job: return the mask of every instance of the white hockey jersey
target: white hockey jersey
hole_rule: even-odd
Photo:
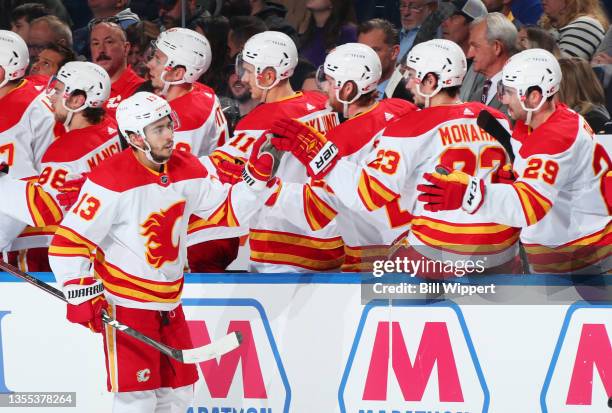
[[[603,187],[603,178],[612,167],[610,155],[603,146],[594,140],[591,129],[582,117],[560,103],[545,123],[532,130],[521,121],[517,122],[513,134],[514,144],[517,148],[514,168],[519,177],[513,185],[487,185],[485,199],[479,211],[493,221],[522,228],[521,240],[525,247],[531,270],[538,273],[606,273],[612,269],[612,238],[611,211],[607,208],[602,191]]]
[[[8,164],[10,168],[9,175],[17,179],[31,179],[38,176],[40,172],[40,161],[44,153],[53,140],[53,130],[55,123],[50,102],[44,93],[45,87],[24,79],[16,88],[0,99],[0,106],[2,110],[0,117],[0,160]],[[0,251],[5,250],[24,228],[25,224],[0,213]]]
[[[59,281],[63,282],[91,274],[91,256],[94,251],[93,272],[104,284],[106,298],[112,303],[127,307],[168,311],[179,305],[183,284],[183,272],[186,260],[186,233],[189,216],[196,212],[213,223],[234,226],[247,221],[277,188],[265,188],[260,192],[254,191],[242,182],[232,186],[222,184],[210,175],[196,157],[184,151],[175,151],[161,173],[151,170],[140,164],[132,150],[127,150],[106,161],[92,172],[81,190],[80,199],[65,217],[53,238],[49,251],[50,264]]]
[[[423,179],[424,172],[432,172],[438,164],[484,178],[489,178],[497,166],[505,164],[508,159],[506,152],[496,140],[477,126],[476,119],[479,112],[486,107],[480,103],[472,102],[454,105],[437,106],[410,113],[387,127],[382,133],[375,151],[360,165],[341,159],[325,180],[345,205],[357,210],[373,211],[386,206],[390,225],[395,220],[409,220],[411,225],[406,242],[419,253],[432,260],[471,261],[483,261],[483,268],[492,268],[513,260],[517,256],[519,230],[508,226],[493,224],[491,220],[478,213],[471,215],[461,210],[434,212],[424,210],[422,203],[416,203],[417,194],[416,185],[427,182]],[[487,108],[508,130],[510,124],[501,113]],[[398,201],[390,210],[389,204]]]
[[[12,251],[43,247],[47,247],[57,227],[58,222],[47,222],[51,219],[56,220],[55,214],[48,214],[48,208],[55,210],[51,204],[58,194],[65,181],[67,176],[89,172],[104,160],[120,152],[121,148],[117,126],[113,118],[107,115],[100,123],[83,128],[69,131],[57,138],[49,147],[42,158],[41,163],[42,171],[35,185],[29,185],[4,182],[0,181],[0,186],[2,193],[9,194],[7,202],[0,206],[0,212],[6,213],[29,225],[7,250]],[[40,194],[38,187],[53,198]],[[57,207],[61,219],[63,211]]]
[[[318,181],[304,184],[283,182],[277,204],[294,224],[313,230],[321,229],[334,220],[344,244],[345,256],[341,271],[371,271],[373,261],[377,259],[387,259],[390,252],[388,248],[396,238],[402,234],[410,220],[410,215],[405,221],[394,220],[392,227],[387,219],[387,209],[396,207],[397,201],[388,207],[371,211],[349,209],[336,197],[334,193],[324,182]],[[377,134],[390,123],[410,112],[417,110],[416,106],[404,100],[398,99],[384,99],[367,111],[347,120],[327,133],[326,137],[337,145],[343,159],[358,164],[365,160],[375,148]]]
[[[169,102],[172,109],[176,113],[177,123],[174,135],[175,149],[187,151],[199,157],[210,154],[218,145],[223,145],[228,135],[227,123],[218,99],[211,87],[195,82],[190,92]]]
[[[326,271],[339,268],[343,259],[343,243],[333,223],[320,230],[307,230],[296,225],[284,214],[281,207],[275,203],[276,194],[250,223],[250,231],[245,227],[242,232],[229,234],[225,237],[242,235],[248,231],[251,251],[250,262],[250,270],[260,272],[289,272]],[[306,123],[323,133],[338,125],[338,115],[327,107],[327,97],[317,92],[301,92],[283,100],[258,106],[239,122],[235,129],[233,138],[226,144],[214,151],[209,161],[216,162],[223,159],[232,161],[236,158],[246,161],[256,140],[273,125],[278,118],[294,118]],[[284,182],[307,183],[308,179],[305,169],[299,161],[291,156],[283,156],[276,175]],[[205,237],[210,227],[203,219],[190,224],[190,234],[189,245],[211,239]]]

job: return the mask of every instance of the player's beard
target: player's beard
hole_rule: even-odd
[[[173,150],[172,148],[168,150],[164,147],[157,149],[151,149],[150,154],[152,158],[155,162],[162,163],[163,163],[167,162],[170,158],[172,154]]]

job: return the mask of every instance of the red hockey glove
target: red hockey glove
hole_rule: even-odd
[[[471,214],[475,213],[480,207],[484,201],[485,191],[484,182],[478,178],[466,174],[460,171],[454,171],[450,172],[446,167],[439,165],[433,174],[425,173],[424,178],[433,185],[425,185],[421,184],[417,186],[417,190],[422,192],[417,199],[425,203],[424,208],[429,211],[435,212],[443,210],[453,210],[461,208]]]
[[[101,318],[102,310],[108,310],[109,305],[104,297],[103,292],[104,288],[101,282],[91,277],[86,277],[67,281],[64,285],[64,293],[68,301],[67,308],[67,318],[70,322],[77,323],[89,328],[96,333],[102,332],[103,323]]]
[[[492,183],[511,184],[518,178],[517,173],[513,169],[511,164],[506,164],[501,167],[497,169],[494,173],[492,177]]]
[[[0,173],[8,174],[9,170],[9,168],[8,164],[4,162],[0,162]]]
[[[603,191],[606,202],[609,210],[612,210],[612,171],[609,171],[604,178],[604,183],[603,187],[604,187]]]
[[[283,153],[276,149],[271,142],[272,138],[272,134],[266,133],[255,142],[248,162],[242,172],[242,177],[245,183],[255,190],[260,190],[266,187],[270,183],[274,182],[274,176],[280,163]]]
[[[325,136],[314,129],[294,119],[281,119],[275,122],[271,130],[277,137],[272,139],[272,143],[278,150],[289,151],[306,167],[308,175],[315,179],[322,179],[334,166],[339,158],[339,151],[336,145],[332,142],[327,140]]]
[[[233,162],[225,160],[221,160],[219,163],[215,164],[216,168],[217,175],[219,179],[222,183],[228,183],[232,185],[242,181],[242,172],[244,168],[244,164],[237,160]]]
[[[88,173],[84,173],[79,177],[71,180],[65,181],[64,185],[58,189],[60,193],[57,196],[58,203],[66,210],[69,210],[72,206],[79,199],[80,190],[88,176]]]

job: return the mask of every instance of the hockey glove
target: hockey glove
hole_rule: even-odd
[[[273,179],[281,160],[283,153],[275,148],[271,142],[273,136],[269,133],[266,133],[255,142],[249,159],[242,172],[242,178],[247,185],[256,190],[260,190],[273,183]]]
[[[294,119],[281,119],[275,122],[271,130],[278,137],[272,138],[272,143],[277,149],[290,152],[306,167],[308,175],[315,179],[322,179],[334,166],[340,157],[338,147],[332,142],[327,140],[324,135],[312,128]]]
[[[518,178],[517,173],[513,169],[511,164],[506,164],[501,167],[497,169],[494,173],[492,177],[492,183],[508,184],[512,184]]]
[[[67,308],[67,318],[70,322],[77,323],[89,328],[94,332],[98,333],[102,331],[103,323],[101,318],[102,310],[108,310],[109,305],[103,294],[104,289],[101,282],[91,277],[85,277],[67,281],[64,285],[64,293],[68,301]]]
[[[88,173],[84,173],[80,176],[70,180],[65,181],[63,185],[58,189],[59,193],[57,197],[58,202],[66,211],[70,209],[74,203],[79,199],[80,190],[88,176]]]
[[[215,165],[218,178],[223,183],[228,183],[232,185],[242,181],[242,173],[245,165],[238,160],[234,162],[222,160]]]
[[[9,168],[8,164],[4,162],[0,162],[0,174],[8,174],[9,170]]]
[[[480,179],[466,174],[460,171],[450,171],[445,167],[439,165],[433,174],[425,173],[423,178],[432,184],[428,185],[421,184],[417,186],[417,191],[421,192],[417,199],[425,204],[423,209],[434,212],[444,210],[453,210],[461,208],[471,214],[475,213],[483,203],[485,194],[485,187],[484,182]]]

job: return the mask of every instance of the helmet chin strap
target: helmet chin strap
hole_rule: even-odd
[[[140,147],[133,143],[131,139],[128,137],[127,139],[129,144],[134,148],[143,153],[148,160],[157,165],[161,165],[166,164],[168,160],[161,162],[157,161],[152,157],[151,153],[152,149],[143,133],[142,135],[138,135],[143,137],[143,142],[146,148],[147,149],[144,149]]]
[[[435,90],[430,94],[426,94],[422,93],[420,87],[420,83],[417,83],[416,87],[417,93],[421,96],[425,98],[425,103],[424,107],[427,108],[430,106],[430,99],[433,97],[442,89],[440,85],[438,84]]]
[[[276,86],[280,81],[279,77],[277,75],[272,85],[265,87],[260,85],[258,76],[256,76],[256,86],[263,91],[262,95],[260,99],[260,103],[265,103],[267,97],[268,91]]]
[[[340,92],[343,87],[346,83],[346,81],[343,85],[336,90],[336,99],[343,104],[343,115],[345,119],[349,119],[349,105],[353,103],[361,96],[361,92],[358,91],[358,92],[352,99],[348,101],[341,98],[340,97]]]
[[[160,75],[160,79],[163,83],[164,85],[161,92],[161,95],[165,97],[167,94],[170,86],[173,85],[179,85],[187,82],[183,79],[185,78],[175,81],[166,81],[165,78],[166,71],[162,71]]]
[[[532,116],[534,112],[538,111],[543,105],[546,99],[545,99],[543,95],[538,105],[534,108],[527,108],[524,103],[524,100],[520,100],[521,108],[527,112],[527,116],[525,122],[526,126],[530,126],[532,120]]]
[[[66,131],[70,131],[70,124],[72,120],[74,114],[83,110],[87,107],[87,103],[85,103],[80,107],[76,109],[72,109],[68,107],[67,108],[65,96],[62,99],[62,105],[64,108],[68,113],[66,118],[63,124]]]

